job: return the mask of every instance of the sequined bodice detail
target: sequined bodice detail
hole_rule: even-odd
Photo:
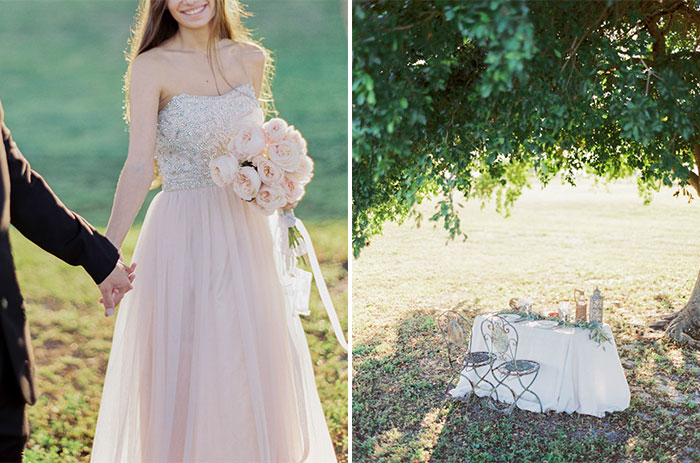
[[[249,84],[243,84],[227,93],[215,96],[202,96],[183,94],[177,95],[159,112],[155,157],[162,180],[164,191],[188,189],[215,185],[210,174],[209,163],[212,158],[224,151],[235,122],[258,106],[253,87]]]

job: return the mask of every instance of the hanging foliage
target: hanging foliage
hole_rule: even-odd
[[[483,200],[495,198],[498,208],[506,211],[532,179],[547,184],[557,173],[574,185],[576,174],[584,170],[606,179],[636,176],[642,194],[664,185],[675,186],[680,194],[700,194],[700,6],[697,0],[630,1],[481,1],[361,0],[353,2],[353,247],[356,257],[387,220],[401,221],[417,213],[414,206],[426,197],[441,197],[431,220],[441,221],[452,238],[461,234],[456,195]]]

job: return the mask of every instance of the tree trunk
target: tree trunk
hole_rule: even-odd
[[[665,332],[665,336],[685,344],[698,348],[700,348],[700,341],[692,336],[697,336],[700,331],[700,273],[699,273],[691,295],[685,306],[678,312],[667,318],[663,324],[670,322]]]
[[[653,328],[662,329],[668,324],[665,332],[665,336],[675,340],[692,346],[696,348],[700,348],[700,273],[699,273],[691,295],[685,306],[678,312],[666,317],[661,321],[651,325]],[[700,143],[693,144],[693,156],[698,172],[696,173],[690,170],[688,181],[700,197]]]

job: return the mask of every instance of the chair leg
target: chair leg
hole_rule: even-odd
[[[447,384],[447,387],[443,395],[446,398],[451,398],[466,401],[470,401],[472,393],[474,394],[475,383],[469,378],[468,373],[474,370],[478,378],[478,374],[474,367],[468,367],[463,364],[461,368],[454,372],[450,380]],[[468,395],[463,398],[459,397],[453,397],[449,392],[459,383],[454,381],[459,377],[464,378],[469,384],[471,388]]]
[[[496,383],[487,397],[487,406],[492,409],[502,413],[511,414],[513,409],[513,405],[515,402],[515,391],[504,381],[507,379],[507,375],[502,375],[500,379],[496,374],[497,369],[492,367],[491,369],[492,375]],[[507,406],[501,407],[495,404],[504,402],[500,399],[498,389],[501,386],[505,387],[511,395],[513,399],[513,402]]]
[[[485,371],[483,375],[480,375],[478,370],[482,367],[473,367],[473,370],[478,379],[472,385],[472,390],[476,396],[476,388],[483,382],[487,383],[493,390],[494,386],[487,378],[490,371],[490,367]],[[483,367],[487,365],[482,365]]]
[[[543,413],[543,407],[540,399],[538,395],[533,391],[530,388],[534,383],[539,373],[539,368],[535,373],[526,391],[527,392],[528,392],[536,399],[538,404],[539,404],[540,409],[540,413]]]
[[[483,383],[488,383],[492,390],[494,386],[487,378],[490,370],[487,370],[484,374],[479,373],[479,367],[471,367],[463,366],[460,370],[455,372],[447,383],[447,387],[443,395],[446,398],[451,398],[460,399],[469,402],[474,394],[474,397],[476,394],[476,388]],[[471,388],[468,395],[463,398],[455,398],[448,392],[456,386],[456,379],[459,377],[464,378],[469,384]],[[472,380],[468,375],[472,371],[476,377],[476,380]]]
[[[452,376],[448,382],[447,385],[444,395],[445,398],[453,398],[455,397],[451,396],[450,392],[456,385],[454,380],[460,376],[463,376],[461,371],[456,371]],[[469,381],[468,377],[467,380]]]
[[[521,375],[517,375],[518,382],[522,388],[522,390],[515,400],[514,405],[526,392],[531,394],[536,400],[539,405],[540,409],[540,413],[543,413],[543,407],[540,399],[538,395],[533,391],[530,388],[534,383],[539,373],[539,368],[534,374],[527,386],[523,383]]]

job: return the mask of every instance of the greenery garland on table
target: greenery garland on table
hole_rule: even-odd
[[[606,334],[603,328],[603,325],[595,322],[573,321],[574,322],[567,321],[557,316],[545,316],[538,313],[513,310],[509,311],[503,312],[498,315],[509,314],[514,314],[518,315],[522,318],[530,321],[549,320],[557,322],[560,325],[577,328],[581,328],[589,331],[589,338],[605,350],[605,348],[602,344],[606,342],[612,343],[612,339]]]

